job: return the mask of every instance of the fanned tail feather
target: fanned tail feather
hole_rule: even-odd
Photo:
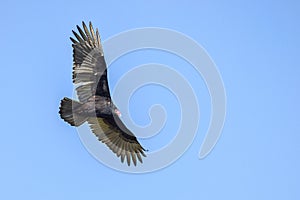
[[[82,125],[86,120],[87,122],[88,117],[81,115],[75,112],[75,110],[78,110],[73,108],[79,108],[82,104],[82,103],[73,100],[65,97],[65,98],[61,100],[60,109],[59,113],[62,119],[67,122],[72,126],[78,126]]]

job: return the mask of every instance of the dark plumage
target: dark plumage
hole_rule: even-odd
[[[107,78],[107,70],[99,34],[98,29],[97,28],[95,33],[90,21],[89,28],[82,21],[83,31],[78,25],[77,27],[79,34],[74,31],[72,31],[76,39],[71,37],[73,52],[73,83],[76,84],[76,90],[79,102],[72,100],[66,97],[61,100],[60,110],[59,113],[62,119],[69,123],[72,126],[79,126],[86,122],[88,122],[93,133],[97,136],[100,141],[104,143],[120,158],[123,163],[126,157],[126,159],[128,166],[133,161],[134,165],[136,165],[138,159],[142,164],[142,156],[146,156],[144,152],[145,150],[140,144],[132,132],[128,130],[119,117],[120,113],[116,106],[113,103],[111,99]]]

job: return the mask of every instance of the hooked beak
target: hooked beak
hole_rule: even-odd
[[[116,112],[114,113],[118,115],[118,117],[121,117],[121,112],[117,109],[113,110]]]

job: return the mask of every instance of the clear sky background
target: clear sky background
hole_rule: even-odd
[[[1,80],[0,78],[1,97],[0,184],[0,199],[56,199],[177,199],[300,199],[299,187],[300,183],[300,107],[299,103],[300,69],[299,55],[300,49],[300,1],[189,1],[114,1],[13,1],[0,2]],[[147,174],[129,174],[113,170],[100,163],[89,154],[81,143],[76,130],[62,121],[58,114],[59,100],[65,96],[71,97],[73,86],[71,80],[72,52],[70,39],[71,31],[83,20],[92,21],[95,27],[99,27],[103,40],[128,29],[152,26],[172,29],[188,35],[204,47],[217,65],[224,82],[227,94],[227,117],[222,135],[213,151],[203,160],[198,160],[198,153],[205,134],[210,112],[206,105],[210,98],[205,87],[199,86],[199,94],[203,96],[203,104],[200,103],[202,119],[196,139],[191,146],[180,159],[167,168]],[[139,52],[124,59],[124,69],[121,60],[115,62],[110,73],[110,84],[113,89],[119,77],[136,64],[151,62],[159,62],[165,55],[166,61],[179,68],[172,56],[150,52]],[[153,94],[154,87],[147,92],[147,87],[136,93],[130,106],[131,117],[137,124],[143,125],[149,123],[147,112],[149,101],[141,101],[149,94]],[[155,93],[162,98],[152,98],[153,104],[161,101],[173,101],[172,97],[159,87]],[[168,124],[161,134],[172,131],[173,125],[178,127],[178,119],[168,120]],[[140,141],[149,149],[159,148],[159,143],[144,140]],[[175,109],[170,104],[165,109]],[[164,135],[160,141],[167,142]],[[199,83],[204,81],[199,76]]]

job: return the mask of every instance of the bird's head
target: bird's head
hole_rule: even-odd
[[[121,113],[117,107],[116,107],[113,103],[111,107],[112,109],[112,113],[118,115],[116,116],[121,117]]]
[[[118,117],[121,117],[121,112],[116,108],[115,110],[114,108],[114,113],[118,115]]]

